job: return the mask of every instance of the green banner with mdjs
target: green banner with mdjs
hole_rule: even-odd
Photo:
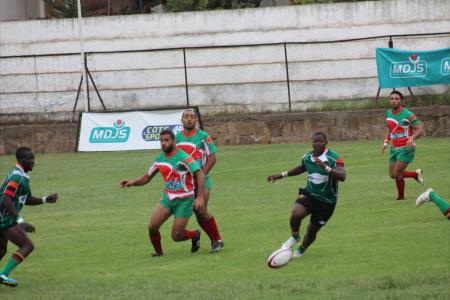
[[[376,48],[376,58],[380,88],[392,88],[405,87],[424,86],[442,84],[450,84],[450,47],[448,48],[429,51],[405,51],[397,49],[387,48]]]

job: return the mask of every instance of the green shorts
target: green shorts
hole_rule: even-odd
[[[170,210],[171,214],[176,218],[188,218],[192,216],[193,212],[193,207],[195,199],[194,197],[176,198],[172,200],[170,200],[165,192],[163,192],[160,202],[161,205]]]
[[[397,148],[391,147],[390,150],[390,155],[389,159],[391,164],[395,163],[396,161],[407,162],[405,163],[410,163],[413,161],[415,153],[415,147],[403,147]]]
[[[204,186],[205,190],[211,190],[212,186],[212,181],[210,176],[209,175],[208,173],[205,177],[205,181]]]

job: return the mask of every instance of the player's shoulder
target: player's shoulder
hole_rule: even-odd
[[[313,155],[313,151],[312,150],[307,152],[304,154],[303,153],[302,160]]]
[[[202,138],[207,138],[209,135],[207,132],[201,129],[198,129],[197,131],[197,135]]]
[[[338,153],[333,150],[328,148],[328,150],[326,154],[327,156],[328,157],[333,159],[336,160],[341,157]]]
[[[175,155],[179,156],[184,158],[189,156],[189,154],[184,151],[181,147],[177,147],[177,149]]]

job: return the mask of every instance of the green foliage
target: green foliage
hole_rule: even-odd
[[[146,172],[156,151],[99,153],[37,154],[35,169],[31,175],[31,187],[34,195],[39,196],[58,191],[61,197],[58,203],[24,208],[22,216],[36,226],[36,233],[30,235],[36,250],[10,275],[20,283],[15,289],[0,286],[1,299],[286,299],[447,299],[450,276],[448,265],[449,239],[449,223],[431,202],[417,209],[413,203],[416,196],[430,186],[446,198],[450,198],[449,173],[450,151],[448,138],[424,138],[418,140],[415,160],[410,168],[424,168],[426,186],[419,185],[413,180],[406,180],[406,201],[396,202],[395,182],[389,178],[387,156],[379,153],[381,141],[330,142],[328,146],[343,155],[348,179],[339,186],[340,198],[334,215],[305,255],[279,270],[268,269],[265,259],[289,237],[289,214],[299,186],[305,186],[305,175],[287,178],[272,184],[265,182],[266,176],[296,166],[302,154],[311,149],[309,144],[228,146],[218,148],[218,162],[212,174],[213,186],[209,208],[216,218],[225,242],[223,252],[214,255],[208,254],[209,242],[205,233],[202,237],[202,247],[198,253],[190,254],[190,242],[176,243],[170,239],[171,219],[161,228],[162,243],[166,254],[163,258],[150,258],[152,249],[147,236],[147,224],[153,207],[161,197],[162,183],[159,174],[149,185],[122,190],[118,186],[119,180],[140,176]],[[0,173],[5,174],[15,163],[14,156],[0,156]],[[199,228],[193,218],[187,227]],[[7,257],[17,248],[9,244]],[[307,224],[303,222],[302,235]]]

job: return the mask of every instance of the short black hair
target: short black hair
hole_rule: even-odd
[[[174,131],[168,130],[170,129],[166,129],[160,132],[160,136],[165,135],[170,135],[173,141],[174,139],[175,141],[175,136],[173,132]]]
[[[20,146],[16,151],[16,157],[17,161],[19,161],[25,158],[27,152],[32,152],[32,149],[28,147],[24,146]]]
[[[402,101],[404,97],[403,95],[400,91],[394,90],[390,93],[390,95],[395,94],[399,95],[401,99]]]
[[[195,118],[196,116],[196,111],[195,110],[191,108],[188,108],[184,110],[182,114],[182,118],[186,112],[190,112],[194,113]]]
[[[327,137],[325,133],[321,132],[316,132],[311,136],[313,137],[317,136],[321,136],[325,141],[327,141]]]

